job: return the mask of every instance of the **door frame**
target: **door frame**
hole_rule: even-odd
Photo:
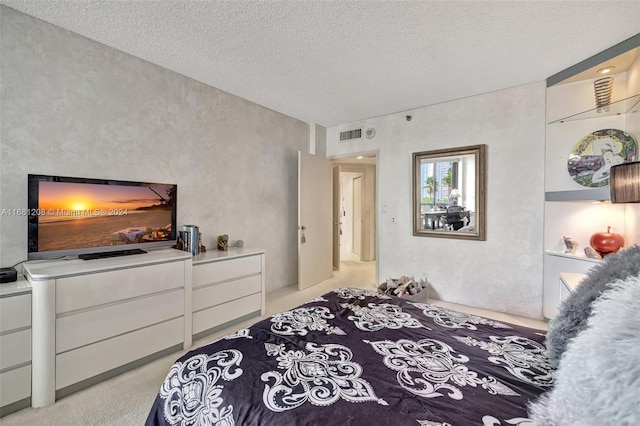
[[[345,172],[358,171],[363,172],[363,176],[366,169],[362,168],[355,170],[358,165],[358,156],[375,156],[374,172],[373,176],[374,180],[374,218],[371,225],[374,227],[373,234],[375,240],[373,249],[374,253],[375,271],[376,282],[379,282],[379,265],[380,261],[379,252],[380,254],[379,247],[380,233],[379,222],[381,216],[379,202],[379,194],[380,166],[379,168],[381,155],[379,149],[376,150],[364,151],[338,155],[327,157],[329,160],[336,161],[343,161],[347,159],[353,159],[353,161],[349,161],[350,168],[345,170],[344,164],[338,163],[333,164],[340,164],[343,166],[342,171]],[[350,167],[355,167],[354,170]]]

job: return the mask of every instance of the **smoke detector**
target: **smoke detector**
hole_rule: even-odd
[[[368,139],[372,139],[375,135],[376,133],[374,128],[369,128],[365,130],[365,137]]]

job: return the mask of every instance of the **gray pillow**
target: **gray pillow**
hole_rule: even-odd
[[[591,269],[588,275],[577,288],[560,306],[558,315],[550,322],[546,340],[546,345],[550,363],[556,367],[569,341],[586,328],[587,320],[591,313],[591,304],[609,288],[610,284],[618,280],[623,280],[630,276],[636,276],[640,274],[640,246],[635,245],[629,248],[621,250],[617,253],[607,255],[602,262]]]
[[[638,398],[638,388],[640,384],[640,276],[632,276],[623,281],[614,282],[608,291],[593,304],[593,312],[586,329],[569,342],[556,370],[554,388],[540,397],[536,402],[529,405],[529,416],[534,426],[600,426],[604,425],[633,426],[640,424],[640,406]]]

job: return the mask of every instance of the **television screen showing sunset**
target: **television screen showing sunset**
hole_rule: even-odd
[[[161,241],[171,240],[173,193],[169,186],[137,186],[41,181],[39,185],[38,198],[38,251],[58,250]]]

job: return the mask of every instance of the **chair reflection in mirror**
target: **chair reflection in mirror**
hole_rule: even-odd
[[[442,216],[441,222],[444,228],[448,230],[456,231],[465,226],[468,221],[468,211],[465,212],[462,206],[453,205],[448,207],[446,211],[446,214]]]

